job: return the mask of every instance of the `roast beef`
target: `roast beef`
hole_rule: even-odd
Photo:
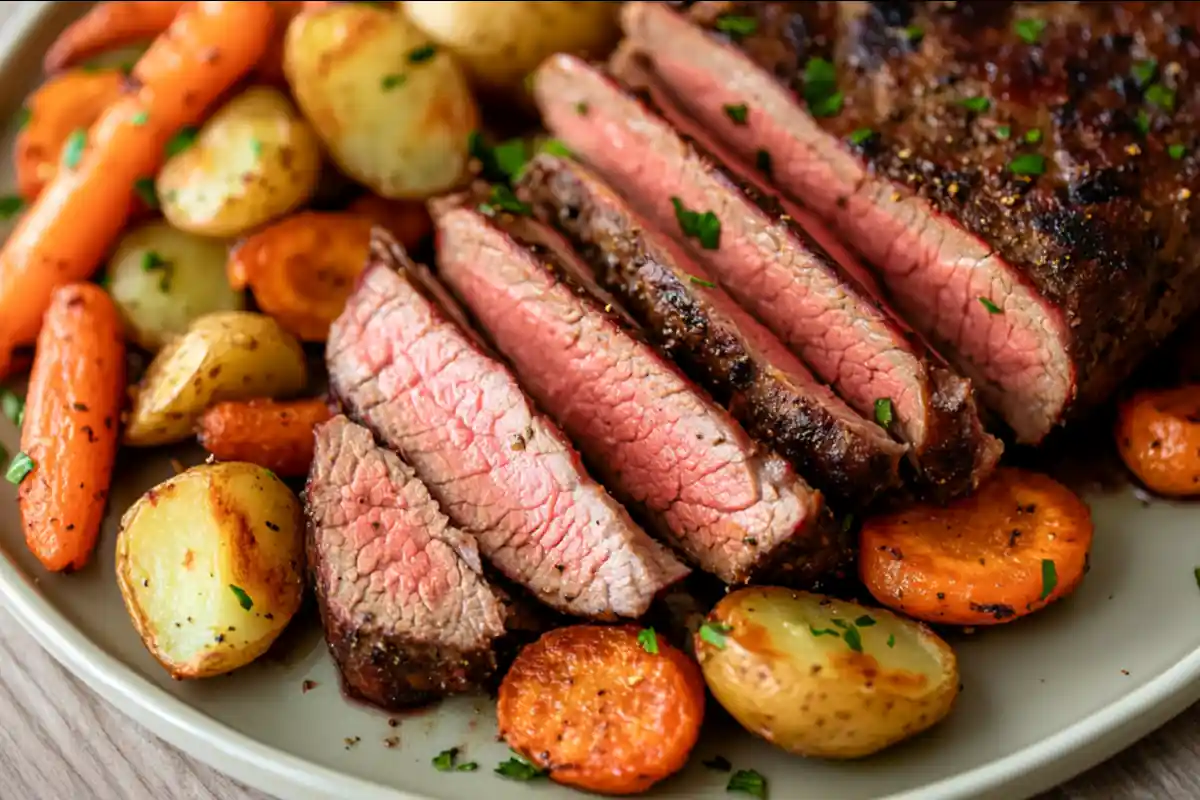
[[[415,474],[396,454],[377,446],[370,432],[340,415],[317,427],[314,457],[305,493],[308,522],[308,562],[330,650],[352,694],[385,708],[402,708],[483,685],[497,668],[494,641],[504,634],[505,606],[483,576],[475,539],[453,527]]]
[[[820,494],[810,489],[783,458],[754,444],[737,423],[679,371],[570,280],[587,273],[563,239],[536,220],[461,203],[435,205],[439,274],[512,365],[523,386],[574,440],[605,484],[702,568],[729,583],[763,580],[807,584],[839,564],[842,554],[837,527]]]
[[[571,614],[601,618],[640,616],[659,591],[683,577],[688,571],[669,551],[649,537],[611,496],[586,473],[578,455],[554,423],[536,410],[505,366],[491,357],[461,320],[461,314],[424,268],[411,262],[391,238],[377,229],[373,235],[371,261],[330,333],[326,355],[331,389],[347,409],[410,463],[454,525],[477,538],[482,554],[503,573],[550,606]]]
[[[572,56],[558,55],[545,62],[535,75],[534,92],[548,126],[627,198],[652,225],[676,237],[740,303],[796,351],[819,376],[833,385],[852,407],[887,424],[910,445],[930,492],[943,497],[969,490],[992,470],[1002,447],[982,429],[969,382],[927,362],[920,343],[912,341],[860,282],[845,272],[787,216],[777,213],[770,198],[744,192],[715,162],[699,154],[653,111],[625,92],[603,72]]]
[[[662,92],[749,163],[770,161],[777,185],[810,208],[871,262],[901,309],[977,386],[983,401],[999,411],[1022,442],[1037,443],[1057,424],[1105,398],[1138,361],[1200,303],[1197,274],[1200,256],[1190,231],[1197,179],[1195,151],[1186,135],[1199,108],[1195,6],[1185,3],[949,3],[695,3],[685,16],[661,4],[630,3],[623,14],[629,46],[642,54]],[[745,108],[737,122],[726,109]]]
[[[809,482],[849,508],[863,507],[899,484],[898,462],[905,449],[877,425],[862,418],[809,372],[772,334],[729,299],[687,255],[667,237],[647,229],[618,195],[577,162],[547,154],[540,156],[525,169],[520,188],[537,213],[566,233],[602,284],[618,295],[662,352],[677,360],[742,422],[753,436],[769,443],[790,461]]]

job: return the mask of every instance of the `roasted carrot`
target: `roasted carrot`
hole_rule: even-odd
[[[558,783],[606,795],[639,793],[682,768],[699,735],[705,704],[705,686],[697,664],[653,632],[628,626],[575,625],[551,631],[521,651],[500,686],[497,710],[500,734],[510,747]]]
[[[948,624],[979,625],[1001,623],[1023,616],[1071,593],[1084,577],[1094,529],[1089,509],[1073,492],[1045,475],[1002,467],[972,495],[945,506],[923,505],[864,521],[860,535],[859,577],[879,603],[917,619]]]
[[[47,569],[54,571],[78,569],[86,564],[96,542],[104,513],[118,438],[119,416],[125,389],[125,351],[120,317],[110,297],[96,285],[84,283],[61,287],[53,294],[37,344],[22,425],[21,450],[8,469],[8,479],[19,482],[19,507],[28,547]]]
[[[1116,431],[1118,450],[1125,464],[1150,491],[1163,495],[1180,497],[1200,495],[1200,383],[1169,389],[1140,391],[1120,405]]]
[[[261,310],[274,318],[291,333],[306,341],[325,341],[330,325],[341,312],[357,278],[365,266],[369,250],[372,221],[366,217],[347,213],[321,212],[303,212],[287,218],[252,235],[233,251],[227,266],[229,283],[237,290],[250,287]]]
[[[418,245],[432,231],[432,223],[426,204],[420,201],[386,199],[373,194],[365,194],[356,199],[347,209],[351,213],[359,214],[370,219],[377,225],[390,231],[399,243],[410,250]]]
[[[44,70],[51,74],[80,63],[107,50],[117,49],[153,40],[167,29],[177,14],[188,3],[184,2],[160,2],[156,0],[139,0],[135,2],[100,2],[64,30],[49,48],[44,57]]]
[[[205,411],[197,425],[200,445],[219,460],[249,462],[269,469],[281,476],[292,477],[305,475],[310,467],[314,450],[314,427],[332,417],[327,402],[322,399],[309,399],[286,402],[278,402],[268,399],[217,403]]]
[[[15,147],[15,170],[19,193],[27,201],[33,201],[58,171],[61,162],[70,165],[80,158],[88,130],[107,108],[125,93],[127,85],[126,74],[116,69],[91,71],[80,69],[66,72],[50,79],[29,97],[25,105],[26,122],[17,136]]]
[[[63,165],[22,218],[0,252],[0,379],[10,373],[13,348],[34,342],[54,288],[87,278],[96,270],[127,221],[136,183],[158,172],[166,143],[182,128],[200,121],[209,106],[260,59],[270,35],[272,11],[266,2],[231,0],[189,3],[139,61],[132,72],[139,89],[118,99],[89,130],[77,166]]]

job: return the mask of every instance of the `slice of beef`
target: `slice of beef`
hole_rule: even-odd
[[[1200,248],[1189,244],[1200,169],[1185,132],[1200,109],[1200,53],[1186,31],[1194,30],[1195,8],[1185,3],[1157,4],[1153,13],[1136,14],[1120,3],[704,3],[695,3],[685,16],[657,3],[630,3],[624,13],[628,47],[640,52],[660,90],[748,164],[769,160],[777,186],[812,210],[872,263],[903,313],[975,383],[984,402],[1000,412],[1021,442],[1037,443],[1059,422],[1096,404],[1200,302]],[[742,123],[731,119],[725,109],[732,104],[747,109]]]
[[[498,666],[493,643],[504,634],[505,606],[483,576],[475,539],[453,527],[411,468],[394,453],[377,446],[370,432],[340,415],[317,427],[314,458],[305,493],[308,522],[307,556],[328,644],[350,693],[384,708],[397,709],[420,704],[448,694],[472,690],[486,683]]]
[[[656,530],[707,571],[732,584],[761,579],[806,585],[839,563],[843,554],[836,525],[820,494],[810,489],[783,458],[754,444],[738,424],[679,371],[566,277],[587,273],[563,239],[535,219],[502,214],[490,217],[471,205],[443,203],[433,207],[438,244],[439,274],[511,363],[523,386],[575,441],[602,480]]]
[[[669,551],[649,537],[608,493],[587,474],[578,455],[554,423],[536,410],[507,368],[489,355],[474,334],[455,320],[463,317],[425,269],[411,262],[390,237],[378,230],[373,233],[371,262],[330,333],[326,351],[331,390],[355,418],[363,422],[410,464],[455,525],[476,537],[481,551],[501,572],[552,607],[576,615],[601,618],[640,616],[660,590],[680,579],[689,571]]]
[[[900,484],[898,463],[905,450],[879,426],[863,419],[823,384],[764,327],[740,308],[670,239],[646,228],[629,206],[587,169],[575,161],[546,154],[529,163],[520,186],[538,214],[566,233],[602,285],[615,292],[661,350],[678,361],[741,421],[752,435],[771,444],[815,486],[850,509],[864,506]]]
[[[928,491],[944,498],[970,489],[992,470],[1002,447],[982,429],[969,383],[925,361],[925,353],[851,275],[847,274],[787,216],[779,213],[770,198],[754,193],[748,195],[730,175],[683,140],[661,117],[624,91],[603,72],[572,56],[558,55],[545,62],[536,73],[534,92],[548,126],[623,195],[654,227],[675,236],[742,306],[754,314],[862,414],[893,422],[892,429],[911,445]]]

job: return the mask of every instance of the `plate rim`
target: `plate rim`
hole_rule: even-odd
[[[120,711],[182,751],[262,792],[305,800],[339,800],[349,792],[364,800],[437,800],[430,797],[370,781],[309,761],[236,731],[154,684],[88,637],[36,588],[36,579],[26,574],[7,551],[0,547],[0,598],[19,625],[66,669]],[[879,800],[957,800],[989,796],[1018,789],[1024,798],[1053,787],[1128,747],[1200,700],[1200,650],[1199,646],[1149,682],[1060,731],[1001,758],[924,786],[884,796]],[[12,69],[21,44],[64,0],[29,0],[20,4],[0,28],[0,76]]]

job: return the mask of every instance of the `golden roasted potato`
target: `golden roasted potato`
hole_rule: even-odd
[[[176,227],[199,235],[233,237],[281,216],[307,202],[316,190],[321,171],[321,153],[317,137],[284,94],[271,87],[255,86],[234,97],[209,118],[190,145],[183,141],[173,145],[181,150],[168,159],[158,176],[156,185],[165,218]]]
[[[124,514],[116,546],[116,569],[119,588],[128,612],[147,649],[176,679],[212,677],[245,665],[265,652],[300,606],[303,583],[303,519],[301,505],[291,490],[271,472],[249,463],[227,462],[194,467],[151,489]]]
[[[145,224],[130,231],[121,240],[109,261],[107,269],[107,290],[120,310],[131,339],[142,348],[153,352],[186,331],[191,321],[209,312],[244,309],[245,292],[233,290],[226,278],[227,246],[223,241],[192,235],[160,221]]]
[[[751,587],[730,593],[715,606],[693,639],[704,677],[715,698],[748,730],[793,753],[829,758],[854,758],[869,755],[926,729],[947,716],[958,693],[959,677],[956,657],[947,644],[926,627],[883,610],[818,595],[774,587]]]
[[[299,343],[270,317],[252,312],[232,311],[210,313],[193,321],[187,332],[159,352],[134,390],[133,406],[124,436],[124,443],[131,446],[154,446],[182,441],[193,434],[197,419],[210,404],[224,400],[285,397],[302,392],[307,382],[307,367],[304,353]]]
[[[463,71],[450,53],[436,46],[399,12],[362,4],[348,3],[303,13],[290,24],[285,41],[284,65],[287,79],[298,104],[343,172],[386,198],[424,198],[450,189],[464,177],[469,160],[468,137],[478,125],[478,111]]]
[[[469,2],[459,0],[447,2],[405,2],[403,6],[410,19],[427,35],[448,49],[468,68],[475,83],[482,88],[515,94],[521,90],[523,80],[545,57],[558,52],[567,52],[594,58],[604,57],[617,41],[619,34],[617,15],[621,4],[608,2],[525,2],[510,0],[499,2]]]

